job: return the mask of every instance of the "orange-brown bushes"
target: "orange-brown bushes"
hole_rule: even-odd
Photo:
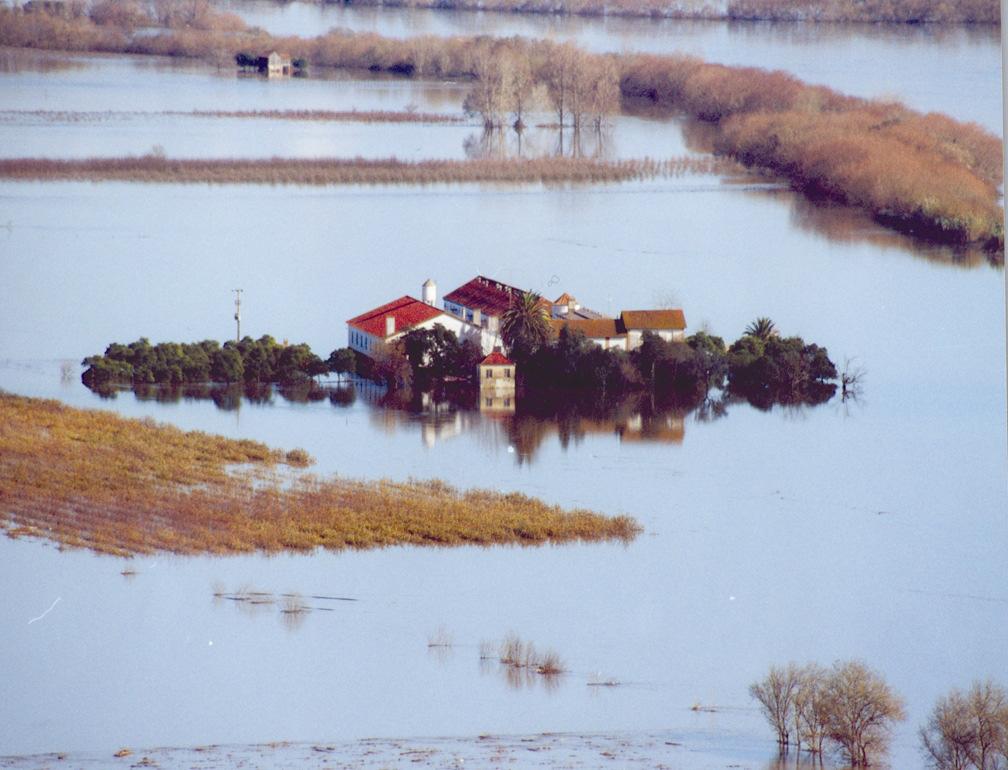
[[[253,441],[237,441],[101,412],[73,409],[54,402],[0,394],[0,527],[11,536],[41,536],[66,547],[80,547],[120,555],[165,551],[196,553],[362,548],[401,544],[438,545],[562,542],[572,540],[631,539],[640,529],[629,517],[606,517],[584,510],[566,511],[525,496],[477,490],[462,493],[440,482],[327,480],[277,471],[278,464],[302,465],[306,458],[295,450],[286,454]]]
[[[940,0],[729,0],[724,14],[727,18],[741,20],[838,22],[944,23],[965,23],[1000,24],[1000,6],[997,0],[957,0],[953,2]]]
[[[661,108],[684,112],[712,124],[715,146],[723,153],[784,175],[799,189],[820,192],[868,210],[883,222],[931,238],[981,243],[997,252],[1003,251],[1003,227],[997,188],[1002,179],[1001,140],[973,124],[965,124],[942,115],[923,115],[898,104],[874,102],[805,83],[787,73],[711,64],[690,56],[628,55],[601,58],[618,68],[621,96],[626,100],[646,99]],[[41,33],[34,26],[41,15],[0,9],[0,43],[9,45],[121,51],[226,60],[238,51],[281,49],[318,65],[391,72],[406,76],[473,78],[477,59],[506,55],[527,60],[535,79],[544,84],[562,48],[553,42],[475,37],[391,39],[374,34],[335,30],[316,38],[274,37],[262,31],[227,33],[189,29],[129,39],[82,19],[49,19]],[[628,172],[580,167],[579,181],[625,178]],[[432,170],[418,167],[406,173],[389,173],[400,181],[434,181]],[[99,171],[92,166],[90,178],[141,178],[139,171]],[[248,178],[268,182],[288,179],[275,168],[264,177],[262,168],[242,173]],[[470,181],[477,166],[468,166],[465,180],[458,165],[440,181]],[[518,165],[505,170],[484,168],[478,173],[512,181]],[[56,178],[83,170],[46,170]],[[527,167],[520,173],[525,181],[533,181],[536,175]],[[319,171],[317,178],[335,179],[333,170]],[[171,173],[156,171],[158,178],[172,182]],[[370,171],[369,176],[377,182],[384,172]],[[594,55],[581,53],[588,63]]]

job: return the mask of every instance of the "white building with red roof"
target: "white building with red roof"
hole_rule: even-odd
[[[496,329],[492,331],[483,325],[447,312],[436,307],[436,284],[429,278],[422,286],[423,301],[406,295],[347,320],[349,348],[372,358],[385,346],[413,329],[433,328],[437,324],[455,333],[459,340],[473,340],[484,353],[491,351],[495,345],[500,345]]]

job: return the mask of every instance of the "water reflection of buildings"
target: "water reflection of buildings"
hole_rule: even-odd
[[[684,441],[686,410],[670,408],[651,408],[649,404],[633,398],[613,407],[588,413],[569,407],[562,412],[533,413],[526,406],[519,410],[517,398],[513,392],[481,389],[476,402],[459,402],[437,397],[430,393],[413,394],[388,392],[385,387],[358,380],[353,384],[358,398],[369,406],[371,423],[385,432],[393,433],[403,429],[417,429],[424,445],[430,447],[463,434],[487,446],[506,447],[515,454],[519,463],[531,462],[544,443],[555,438],[562,448],[567,449],[590,437],[614,437],[626,443],[654,442],[679,445]]]

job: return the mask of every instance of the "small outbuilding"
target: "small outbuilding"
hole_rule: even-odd
[[[498,346],[478,364],[478,373],[481,390],[511,391],[515,390],[515,363],[502,354]]]

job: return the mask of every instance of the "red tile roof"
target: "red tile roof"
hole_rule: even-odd
[[[512,361],[495,349],[494,351],[487,355],[480,363],[480,365],[514,365]]]
[[[565,292],[552,303],[555,305],[567,305],[576,303],[576,299],[571,295]]]
[[[391,316],[395,318],[395,333],[404,332],[426,321],[443,314],[442,311],[407,295],[348,320],[348,324],[366,333],[381,339],[386,339],[386,317]]]
[[[491,316],[500,316],[507,310],[511,303],[512,296],[521,295],[524,291],[484,276],[478,276],[465,284],[444,295],[443,300],[471,309],[479,309],[483,314]]]
[[[656,330],[683,330],[687,327],[682,309],[668,309],[666,310],[646,310],[622,311],[620,317],[627,329]]]

